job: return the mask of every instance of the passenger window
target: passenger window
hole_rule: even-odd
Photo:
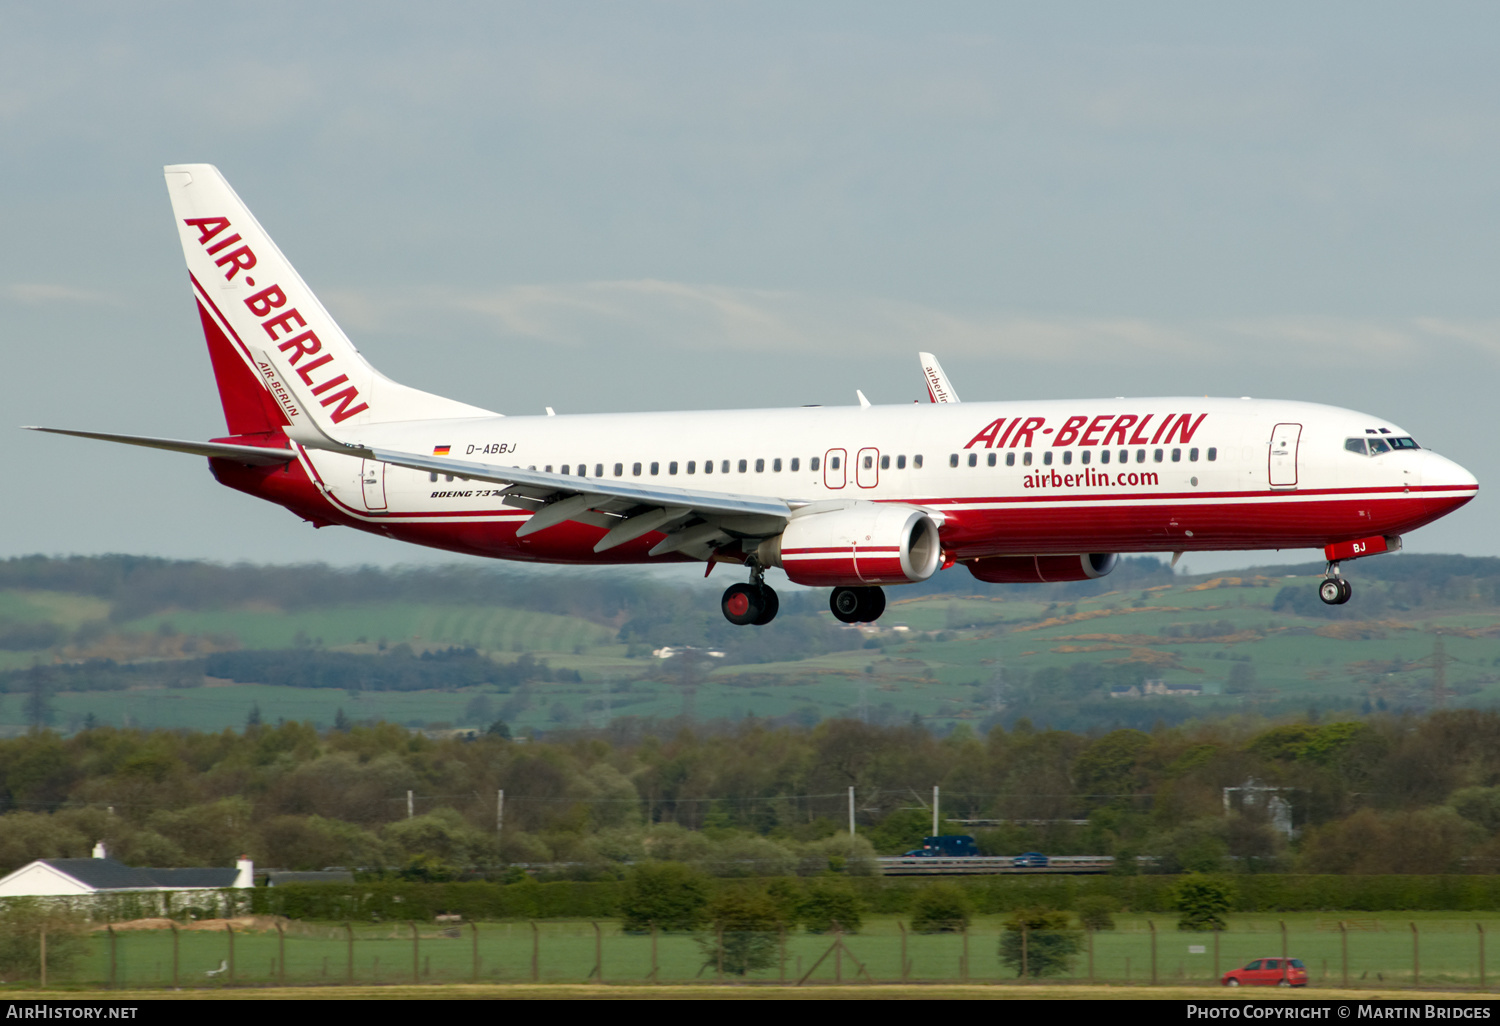
[[[604,476],[604,464],[596,464],[594,474],[595,478]]]
[[[1146,450],[1144,449],[1137,450],[1136,463],[1142,463],[1146,462]]]
[[[865,455],[863,458],[863,463],[864,469],[869,470],[874,468],[874,458],[870,455]]]
[[[1032,465],[1032,452],[1028,450],[1023,453],[1023,465],[1028,466]]]
[[[1110,461],[1110,450],[1105,449],[1100,452],[1100,460],[1101,464],[1108,464]]]
[[[798,472],[799,470],[800,458],[791,458],[789,468],[791,472]]]
[[[816,473],[820,467],[820,457],[814,457],[809,459],[809,470]]]
[[[1216,461],[1217,453],[1216,447],[1211,447],[1207,449],[1207,460],[1211,462]]]
[[[1160,449],[1156,449],[1154,452],[1154,462],[1159,463],[1163,462],[1164,458],[1164,450]]]
[[[899,455],[897,458],[897,469],[905,469],[907,460],[906,455]]]
[[[1013,451],[1006,454],[1006,466],[1010,467],[1015,465],[1015,454]]]
[[[721,472],[726,474],[730,472],[730,460],[725,460],[721,461],[721,466],[720,468]]]
[[[633,476],[640,476],[642,472],[642,463],[637,462],[632,465],[632,472]]]
[[[993,452],[990,452],[987,457],[987,464],[990,468],[996,466],[997,460],[997,454]]]
[[[921,454],[913,455],[913,469],[921,469],[923,466],[923,457]]]
[[[429,477],[430,481],[434,483],[438,480],[438,472],[430,472]]]
[[[1125,464],[1129,462],[1129,451],[1123,448],[1119,453],[1119,461],[1121,464]]]
[[[880,469],[885,470],[891,469],[890,468],[891,461],[889,455],[883,455],[881,458]]]
[[[695,474],[696,470],[696,461],[688,461],[686,465],[686,473],[690,475]]]
[[[1063,465],[1071,465],[1072,461],[1072,450],[1064,450],[1062,456],[1062,461]]]
[[[772,468],[773,472],[782,472],[782,460],[776,457],[773,461]]]
[[[455,480],[454,475],[450,474],[445,474],[444,477],[446,483],[451,483]]]
[[[1053,461],[1053,454],[1050,449],[1043,452],[1043,465],[1051,465]]]
[[[738,472],[743,473],[747,472],[748,466],[748,461],[744,459],[738,460]]]
[[[972,452],[968,456],[968,466],[972,468],[977,466],[977,454]]]
[[[614,466],[614,476],[618,477],[623,475],[623,464],[617,462]],[[639,466],[637,465],[637,471]]]
[[[1390,451],[1390,447],[1386,440],[1377,437],[1368,439],[1369,451],[1372,456],[1381,454]]]
[[[1089,465],[1091,458],[1091,452],[1086,449],[1081,452],[1081,463],[1084,465]]]
[[[569,465],[562,465],[559,472],[563,475],[569,475],[570,471]]]
[[[1180,448],[1173,448],[1171,455],[1171,461],[1175,463],[1181,461],[1182,452]]]
[[[549,473],[553,473],[553,465],[546,465],[545,472]]]
[[[829,465],[832,470],[836,470],[840,469],[841,461],[841,457],[835,456],[830,458]]]
[[[671,461],[668,465],[668,470],[669,476],[674,476],[678,474],[678,465],[677,461]]]
[[[1194,462],[1198,461],[1199,455],[1199,451],[1196,447],[1189,450],[1189,461]]]
[[[956,468],[959,464],[959,456],[956,454],[950,454],[950,467]]]
[[[763,473],[765,469],[765,460],[762,458],[758,458],[755,462],[755,471],[758,473]]]
[[[714,461],[708,460],[704,461],[703,472],[706,474],[712,474],[714,471]]]

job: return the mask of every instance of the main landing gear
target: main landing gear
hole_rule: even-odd
[[[736,625],[767,625],[774,619],[779,609],[779,600],[775,591],[764,583],[764,568],[752,562],[751,567],[751,579],[749,583],[731,585],[722,595],[721,608],[727,620]]]
[[[1319,597],[1325,604],[1336,605],[1347,603],[1352,595],[1352,587],[1349,582],[1340,576],[1339,563],[1335,561],[1327,564],[1325,580],[1319,585]]]
[[[844,623],[872,622],[880,617],[885,610],[886,602],[883,590],[879,587],[837,587],[833,591],[830,598],[830,608],[835,618]]]

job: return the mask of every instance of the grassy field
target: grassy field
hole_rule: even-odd
[[[578,984],[603,981],[621,984],[718,982],[717,961],[710,938],[666,933],[657,937],[623,934],[615,923],[564,922],[490,923],[442,928],[422,923],[414,943],[410,924],[358,925],[350,936],[343,926],[286,923],[284,938],[268,927],[236,930],[231,981],[229,932],[183,929],[177,936],[177,985],[187,987],[378,984],[491,983]],[[1157,985],[1212,988],[1222,972],[1253,959],[1281,954],[1281,920],[1287,924],[1287,954],[1305,961],[1316,989],[1342,986],[1344,941],[1348,944],[1349,985],[1356,990],[1415,987],[1469,989],[1481,986],[1477,921],[1430,913],[1416,916],[1349,918],[1346,935],[1332,916],[1235,917],[1216,943],[1213,935],[1178,933],[1167,916],[1156,921],[1155,958]],[[770,964],[740,982],[807,982],[1016,983],[1017,972],[997,957],[1003,927],[999,917],[980,917],[965,936],[905,934],[896,919],[882,916],[844,939],[843,951],[831,953],[834,937],[796,933],[764,940]],[[81,987],[114,982],[124,988],[161,988],[173,985],[174,935],[168,930],[119,930],[112,949],[106,932],[90,934],[87,958],[69,975],[54,973],[51,982]],[[1116,929],[1092,935],[1092,957],[1081,951],[1061,978],[1048,981],[1143,986],[1152,984],[1153,940],[1146,918],[1121,917]],[[1485,986],[1497,983],[1500,953],[1486,951]],[[1483,921],[1487,936],[1500,931],[1500,920]]]
[[[809,723],[832,716],[859,716],[880,722],[905,722],[915,716],[938,728],[987,720],[1005,699],[1004,682],[1046,668],[1124,662],[1150,678],[1202,687],[1200,697],[1109,700],[1100,690],[1060,697],[1128,722],[1252,711],[1276,713],[1303,709],[1425,708],[1432,703],[1434,638],[1442,631],[1449,706],[1500,702],[1500,609],[1427,610],[1408,620],[1391,613],[1376,621],[1328,621],[1270,609],[1283,585],[1312,589],[1314,578],[1260,578],[1253,576],[1184,581],[1140,590],[1106,592],[1065,604],[1038,603],[1016,588],[982,596],[893,597],[879,630],[863,636],[874,645],[786,662],[718,666],[690,697],[673,681],[673,665],[650,657],[648,648],[683,640],[665,635],[628,650],[610,625],[523,609],[393,602],[347,605],[293,613],[268,607],[170,612],[110,625],[106,636],[49,651],[0,651],[0,670],[75,657],[173,658],[227,644],[274,649],[303,644],[365,654],[402,642],[418,648],[472,645],[503,662],[525,651],[584,676],[583,684],[535,684],[522,693],[490,696],[514,729],[597,725],[614,716],[783,717]],[[75,729],[90,712],[99,723],[210,729],[242,726],[252,704],[268,719],[306,719],[329,726],[339,708],[355,720],[379,717],[403,723],[460,722],[474,690],[351,697],[343,692],[239,686],[59,694],[56,726]],[[106,617],[109,607],[98,600],[46,592],[0,591],[0,622],[53,621],[69,631]],[[0,696],[0,733],[23,729],[26,721],[20,696]],[[1228,694],[1230,673],[1240,663],[1250,669],[1249,687]]]

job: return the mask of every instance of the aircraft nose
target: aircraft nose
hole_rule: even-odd
[[[1477,492],[1478,484],[1477,478],[1465,468],[1448,458],[1429,452],[1422,471],[1423,484],[1429,487],[1435,486],[1473,493]]]

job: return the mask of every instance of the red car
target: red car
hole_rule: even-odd
[[[1221,979],[1222,986],[1233,987],[1246,985],[1306,987],[1309,975],[1301,959],[1264,958],[1251,961],[1242,968],[1229,971]]]

